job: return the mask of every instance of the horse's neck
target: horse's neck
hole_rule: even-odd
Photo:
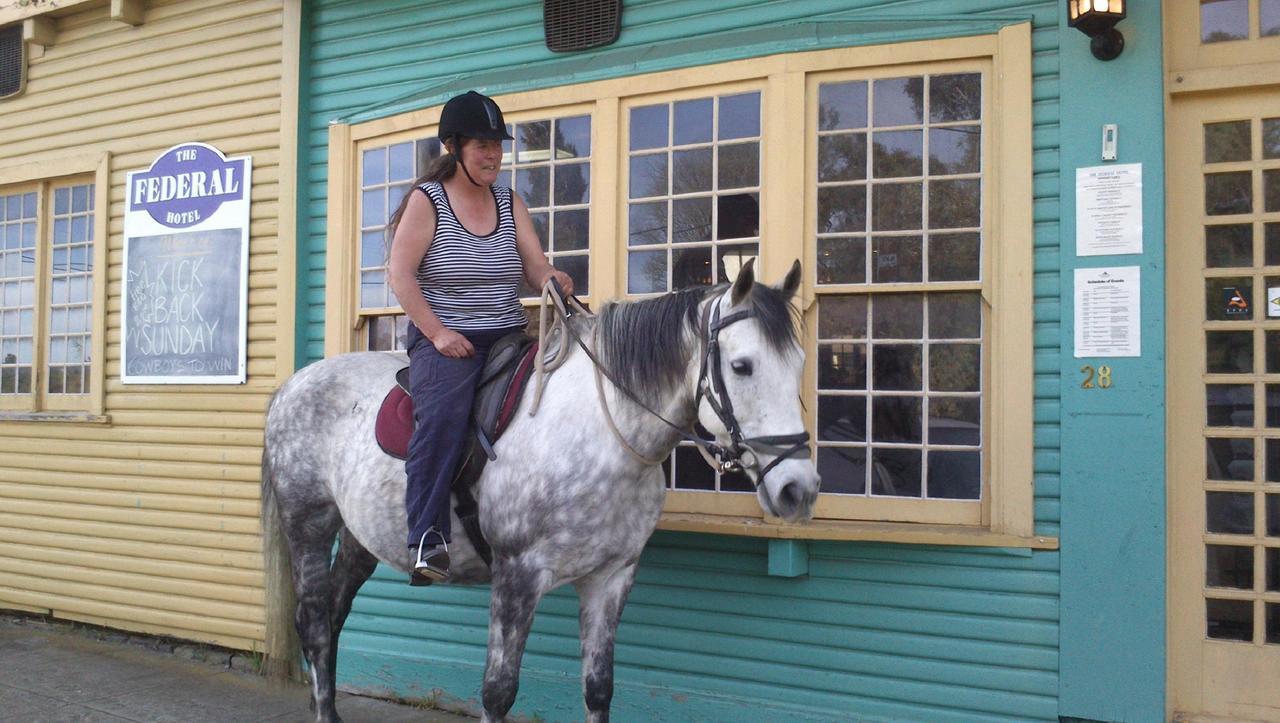
[[[674,388],[667,384],[657,395],[641,395],[639,390],[633,390],[634,398],[621,390],[607,379],[600,379],[600,384],[592,390],[591,395],[598,398],[602,387],[615,426],[630,446],[641,455],[653,459],[661,459],[670,454],[682,437],[679,430],[689,430],[696,419],[693,389],[698,373],[699,356],[696,350],[690,354],[692,368]],[[585,340],[593,338],[594,328],[583,328]],[[693,345],[698,344],[691,334],[686,341]],[[596,370],[591,370],[594,378]]]

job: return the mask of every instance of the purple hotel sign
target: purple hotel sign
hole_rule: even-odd
[[[149,170],[129,174],[130,211],[145,211],[158,223],[171,228],[188,228],[212,217],[224,202],[239,199],[246,184],[249,168],[249,158],[226,160],[219,151],[210,146],[194,143],[174,147],[156,159]]]
[[[193,142],[175,146],[162,153],[148,169],[129,172],[127,182],[123,303],[122,382],[127,383],[166,384],[234,384],[246,381],[247,282],[251,157],[226,158],[213,146]]]

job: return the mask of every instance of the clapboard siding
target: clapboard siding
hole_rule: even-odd
[[[614,713],[621,720],[817,720],[879,718],[946,721],[1055,720],[1058,715],[1058,553],[852,543],[810,543],[809,576],[793,579],[768,576],[768,548],[765,540],[659,532],[648,546],[619,632]],[[904,29],[898,39],[942,36],[958,20],[1033,21],[1034,349],[1035,530],[1053,536],[1059,529],[1060,350],[1058,9],[1056,2],[920,0],[723,0],[627,0],[622,36],[611,48],[576,56],[602,59],[588,70],[595,79],[744,57],[736,50],[698,51],[712,33],[759,31],[810,19],[911,18],[919,35]],[[298,335],[301,363],[323,357],[328,123],[352,115],[368,119],[438,79],[510,69],[513,83],[521,83],[521,64],[550,61],[542,39],[541,4],[527,0],[485,0],[464,4],[323,0],[309,5],[304,16],[304,64],[309,75],[300,122]],[[380,569],[361,592],[343,637],[339,680],[348,687],[473,705],[478,698],[487,634],[487,589],[408,589],[399,576]],[[576,599],[572,591],[559,590],[541,604],[527,652],[516,711],[552,720],[581,719]],[[652,53],[608,66],[607,53],[645,48],[683,39],[694,41],[664,57]]]
[[[0,605],[49,611],[56,616],[245,648],[262,648],[263,610],[258,501],[263,409],[283,370],[277,368],[281,187],[281,96],[288,81],[282,73],[283,10],[280,0],[223,3],[210,0],[148,1],[143,24],[135,28],[107,19],[107,3],[92,4],[55,19],[56,41],[30,63],[26,93],[0,103],[0,164],[86,152],[111,153],[108,216],[108,250],[104,411],[110,424],[0,422]],[[147,167],[162,150],[187,140],[211,144],[229,155],[253,155],[249,270],[248,383],[240,386],[123,385],[119,382],[121,286],[126,173]]]

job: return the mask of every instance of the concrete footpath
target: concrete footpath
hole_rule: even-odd
[[[304,721],[315,720],[309,711],[309,686],[265,680],[254,672],[252,657],[212,647],[0,612],[0,721],[47,722],[179,721],[183,722]],[[466,723],[475,719],[439,711],[340,693],[336,708],[347,723]]]

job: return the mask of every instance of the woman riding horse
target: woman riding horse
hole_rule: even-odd
[[[415,400],[415,425],[405,465],[408,480],[405,501],[409,525],[410,585],[427,585],[449,577],[450,481],[467,442],[467,424],[476,386],[491,345],[506,334],[524,329],[527,320],[516,292],[522,276],[536,289],[554,277],[569,294],[574,290],[571,277],[548,264],[525,202],[509,188],[494,185],[500,170],[504,140],[511,140],[501,110],[493,100],[472,90],[449,100],[441,112],[438,135],[446,150],[415,183],[389,221],[388,231],[392,234],[388,276],[391,289],[411,322],[408,329],[411,395]]]

